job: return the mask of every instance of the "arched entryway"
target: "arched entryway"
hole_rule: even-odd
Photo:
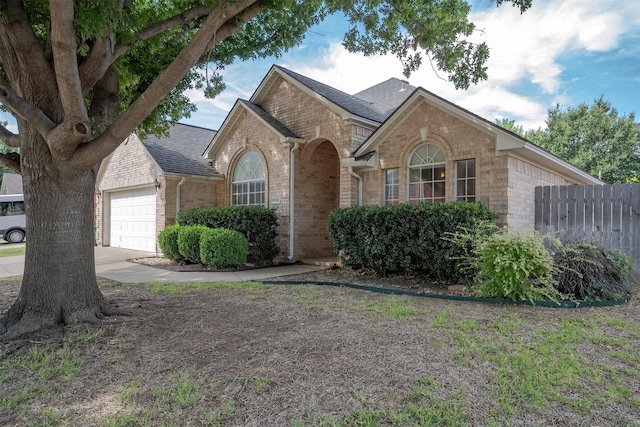
[[[326,141],[310,143],[306,148],[296,177],[296,203],[294,245],[295,258],[304,259],[330,256],[334,254],[332,244],[327,232],[328,214],[339,206],[339,195],[340,165],[339,156],[331,141]]]

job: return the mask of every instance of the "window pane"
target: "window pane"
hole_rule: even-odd
[[[475,160],[471,160],[467,161],[467,177],[476,177],[475,162]]]
[[[456,175],[458,179],[462,178],[466,178],[466,162],[456,162]]]
[[[475,179],[469,179],[467,182],[467,195],[470,196],[475,196],[476,193],[475,188]]]

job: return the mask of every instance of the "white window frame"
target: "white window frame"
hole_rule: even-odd
[[[238,160],[234,168],[231,185],[231,200],[230,202],[232,206],[250,206],[254,205],[261,206],[265,206],[266,190],[265,168],[262,159],[258,153],[254,151],[246,151]]]
[[[446,161],[445,154],[441,147],[432,143],[426,143],[415,148],[409,158],[407,166],[407,200],[411,203],[434,202],[442,202],[446,201]],[[418,171],[420,177],[419,181],[412,182],[412,171]],[[412,184],[420,193],[416,196],[411,197]],[[431,170],[431,179],[423,179],[424,172]],[[432,190],[430,196],[425,195],[425,190],[430,185]],[[436,189],[442,187],[442,194],[436,197]],[[436,172],[440,172],[440,176],[436,176]]]
[[[454,200],[471,202],[475,202],[477,198],[477,167],[475,157],[470,159],[465,159],[457,161],[454,164],[455,181],[454,196]],[[464,176],[460,177],[458,172],[460,164],[464,164]],[[473,162],[473,176],[469,176],[469,164]],[[473,180],[473,195],[469,191],[469,182]],[[461,195],[458,194],[461,184],[464,189]]]
[[[399,182],[399,168],[392,168],[383,170],[383,205],[394,205],[400,203]],[[389,191],[395,194],[395,198],[389,198]],[[391,183],[390,180],[390,174],[394,175],[396,176],[391,176]]]

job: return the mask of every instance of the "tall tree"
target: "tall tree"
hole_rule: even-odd
[[[120,312],[103,298],[95,277],[92,227],[93,197],[97,167],[132,131],[162,133],[172,123],[192,112],[194,108],[182,94],[186,88],[200,87],[211,97],[224,88],[219,73],[209,71],[221,68],[235,60],[276,55],[300,42],[308,28],[332,13],[344,13],[352,26],[343,38],[346,48],[366,54],[393,53],[402,60],[406,74],[419,67],[424,55],[446,74],[456,87],[463,88],[486,78],[487,45],[465,41],[475,28],[468,18],[470,7],[465,0],[139,0],[39,0],[4,0],[0,2],[0,104],[17,119],[17,135],[0,125],[0,137],[7,145],[20,148],[20,156],[0,154],[0,161],[23,176],[29,235],[26,251],[24,278],[17,299],[0,322],[0,337],[7,339],[59,322],[92,322]],[[507,1],[524,12],[533,0],[496,0],[498,5]]]
[[[516,125],[515,120],[504,118],[502,119],[496,119],[495,124],[509,131],[522,137],[524,136],[525,132],[524,128],[520,125]]]
[[[545,129],[540,129],[526,132],[525,137],[556,155],[608,183],[640,181],[640,123],[636,123],[634,113],[621,117],[609,101],[600,96],[590,106],[583,103],[577,107],[563,109],[558,105],[549,111]]]

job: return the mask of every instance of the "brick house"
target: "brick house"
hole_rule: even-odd
[[[273,66],[249,100],[237,100],[218,132],[180,124],[173,127],[166,138],[141,140],[133,135],[102,163],[98,177],[97,192],[97,235],[99,244],[157,251],[156,235],[167,225],[174,223],[178,211],[197,207],[239,205],[262,205],[275,209],[279,218],[278,241],[283,257],[302,259],[333,255],[326,229],[328,215],[334,208],[347,206],[464,200],[483,203],[499,215],[499,222],[516,230],[534,230],[534,188],[539,185],[602,184],[599,180],[520,137],[423,89],[393,78],[353,95],[348,94],[279,66]]]
[[[150,137],[142,140],[133,134],[102,162],[97,177],[95,204],[96,208],[96,241],[103,246],[111,246],[158,252],[157,235],[168,225],[175,223],[177,213],[181,210],[213,205],[216,200],[216,184],[224,179],[208,163],[202,153],[215,135],[216,131],[182,124],[175,124],[165,138]]]
[[[275,209],[280,219],[279,242],[283,254],[291,259],[314,258],[333,254],[332,246],[326,232],[328,213],[337,207],[402,203],[407,202],[464,200],[484,203],[499,216],[499,222],[516,230],[534,230],[534,187],[541,185],[584,184],[602,184],[599,180],[520,137],[421,88],[416,88],[399,79],[390,79],[353,96],[279,66],[273,66],[249,100],[238,100],[204,153],[223,180],[216,185],[215,206],[261,204]]]

